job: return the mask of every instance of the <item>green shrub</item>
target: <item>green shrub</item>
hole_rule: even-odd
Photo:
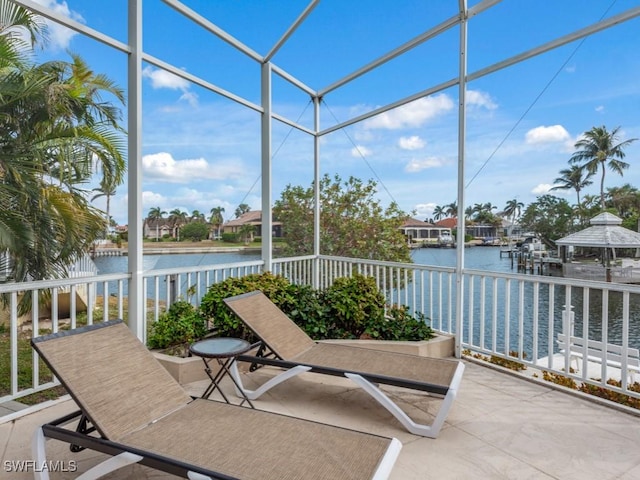
[[[359,338],[365,331],[370,324],[381,325],[385,319],[385,298],[378,288],[373,278],[357,274],[352,277],[344,277],[336,279],[333,284],[322,294],[322,302],[327,306],[327,314],[331,322],[337,338]]]
[[[349,278],[338,278],[332,286],[323,292],[317,292],[311,286],[291,284],[286,278],[268,273],[254,274],[239,278],[229,278],[222,282],[211,285],[202,299],[200,307],[203,316],[211,320],[219,336],[229,336],[243,338],[253,343],[257,339],[227,307],[223,299],[257,290],[261,291],[311,337],[317,340],[334,338],[371,338],[385,340],[423,340],[433,337],[433,330],[426,324],[424,315],[418,314],[417,319],[410,315],[407,307],[388,307],[385,317],[385,300],[372,278],[359,275]]]
[[[251,342],[256,340],[250,331],[245,327],[237,316],[230,311],[223,301],[226,298],[257,290],[261,291],[275,304],[296,323],[305,322],[317,309],[317,298],[311,287],[291,284],[286,278],[266,272],[262,274],[253,274],[240,278],[229,278],[222,282],[211,285],[201,301],[200,309],[205,317],[211,319],[220,336],[232,336],[246,339]]]
[[[167,312],[160,315],[157,321],[151,324],[150,331],[147,342],[149,348],[153,348],[164,349],[172,347],[180,347],[184,349],[184,353],[186,353],[189,345],[198,339],[202,338],[207,332],[207,323],[206,319],[198,309],[186,301],[180,300],[172,304]]]
[[[239,235],[235,233],[228,233],[224,232],[226,233],[222,233],[221,238],[223,242],[234,243],[239,243],[241,240]]]
[[[393,306],[388,308],[387,313],[387,317],[381,321],[373,322],[368,322],[363,337],[375,339],[398,340],[427,340],[434,337],[433,329],[426,322],[427,318],[421,312],[417,312],[415,317],[410,314],[407,306]]]

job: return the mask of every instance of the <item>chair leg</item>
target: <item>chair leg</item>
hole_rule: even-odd
[[[46,439],[42,427],[38,427],[34,433],[32,439],[32,454],[37,466],[46,464]],[[35,468],[34,475],[35,480],[49,480],[49,475],[47,469],[43,469]]]
[[[419,424],[415,422],[392,400],[377,387],[359,374],[345,373],[345,376],[362,388],[395,417],[410,433],[421,436],[432,438],[437,438],[457,394],[457,390],[462,378],[464,368],[464,364],[460,363],[458,367],[433,423],[430,425]]]
[[[311,367],[300,365],[294,367],[272,378],[255,390],[249,390],[244,387],[241,377],[237,368],[237,362],[233,362],[230,368],[231,374],[234,379],[236,384],[234,388],[238,397],[243,397],[242,393],[238,390],[239,386],[248,400],[255,400],[272,388],[281,383],[291,378],[307,371],[311,370]]]
[[[121,468],[141,461],[144,457],[128,452],[124,452],[120,454],[110,458],[86,471],[83,475],[78,476],[76,480],[95,480],[111,472]]]

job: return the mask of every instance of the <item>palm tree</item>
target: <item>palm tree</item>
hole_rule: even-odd
[[[182,211],[179,209],[175,209],[169,212],[169,219],[171,223],[173,229],[177,230],[177,241],[180,242],[180,227],[186,223],[187,213]]]
[[[154,207],[152,208],[151,208],[148,214],[148,219],[150,220],[154,220],[156,223],[156,241],[158,241],[159,235],[159,222],[167,213],[168,212],[162,210],[161,207]]]
[[[507,218],[511,217],[511,225],[509,229],[509,236],[511,236],[511,230],[517,219],[520,215],[523,207],[525,206],[515,198],[514,199],[507,201],[503,213]]]
[[[243,224],[239,229],[239,234],[241,238],[245,244],[246,245],[248,244],[254,231],[254,226],[249,224]]]
[[[235,213],[235,217],[238,218],[244,214],[249,212],[250,208],[248,204],[242,203],[236,208]]]
[[[73,62],[54,61],[38,65],[30,64],[25,42],[17,32],[24,31],[32,42],[42,38],[42,19],[6,0],[0,1],[0,139],[0,249],[7,250],[12,261],[12,275],[15,281],[47,279],[64,276],[68,265],[89,249],[94,239],[102,235],[105,227],[104,214],[90,205],[84,187],[94,173],[102,172],[103,186],[116,186],[123,181],[125,169],[124,153],[126,144],[123,129],[119,126],[120,112],[112,103],[101,101],[101,95],[106,92],[124,103],[124,93],[105,77],[91,72],[79,57],[73,56]]]
[[[591,175],[596,173],[601,167],[602,173],[600,185],[600,197],[601,209],[605,209],[604,184],[606,168],[608,166],[613,171],[623,176],[623,171],[629,167],[629,164],[623,161],[625,154],[624,149],[637,139],[629,139],[622,142],[618,143],[619,126],[608,132],[605,126],[595,127],[585,133],[582,139],[575,143],[575,147],[577,150],[570,159],[570,163],[577,164]]]
[[[106,204],[105,213],[106,225],[105,238],[108,238],[109,234],[110,218],[110,198],[116,194],[116,190],[115,186],[107,184],[107,177],[103,177],[99,187],[93,189],[93,191],[98,192],[90,199],[93,201],[103,196],[106,197]]]
[[[445,206],[445,210],[447,215],[451,217],[457,217],[458,215],[458,209],[457,204],[456,202],[452,202],[452,203]]]
[[[205,216],[203,212],[202,214],[199,210],[195,209],[192,213],[191,216],[191,220],[193,221],[204,222],[205,220]]]
[[[211,217],[210,218],[210,222],[216,230],[216,236],[219,237],[220,235],[220,228],[224,221],[222,213],[225,211],[224,207],[215,207],[210,210]]]
[[[560,170],[561,176],[554,180],[554,184],[558,184],[549,190],[563,190],[574,189],[577,194],[577,205],[581,205],[580,193],[583,189],[593,183],[590,179],[593,174],[576,165],[573,165],[569,168]],[[584,175],[586,171],[587,175],[585,177]]]
[[[444,207],[437,205],[434,209],[433,213],[433,217],[436,221],[439,220],[444,217],[446,213]]]
[[[607,207],[612,207],[616,209],[618,216],[624,219],[629,217],[635,213],[637,214],[640,210],[640,191],[628,183],[627,183],[619,187],[613,187],[607,188],[606,199]]]

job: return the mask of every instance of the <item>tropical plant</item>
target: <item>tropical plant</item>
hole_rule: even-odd
[[[624,172],[630,165],[622,160],[626,157],[624,149],[637,139],[630,139],[620,142],[618,136],[620,128],[619,126],[609,132],[604,125],[600,127],[594,127],[590,130],[584,133],[582,138],[575,143],[575,147],[577,150],[570,159],[570,164],[577,164],[591,175],[595,174],[600,168],[602,171],[600,185],[600,198],[601,208],[605,210],[604,182],[607,167],[622,177]]]
[[[149,212],[147,216],[148,220],[154,221],[156,226],[156,241],[159,241],[159,226],[160,220],[168,213],[162,210],[162,208],[158,206],[159,207],[152,207]]]
[[[200,222],[206,222],[206,219],[205,214],[196,209],[192,211],[191,218],[190,216],[191,221]]]
[[[605,196],[605,203],[608,208],[613,208],[618,216],[624,219],[628,218],[640,212],[640,191],[635,187],[627,183],[619,187],[613,187],[607,188],[607,192]]]
[[[569,233],[573,211],[570,205],[566,200],[548,194],[538,197],[536,201],[527,206],[520,220],[521,226],[525,229],[535,233],[541,237],[546,243],[553,241],[565,236]]]
[[[225,306],[224,299],[233,296],[258,290],[262,292],[313,339],[341,338],[374,338],[384,340],[425,340],[433,337],[433,331],[428,325],[424,316],[413,317],[406,306],[385,306],[384,297],[377,288],[373,278],[356,275],[351,278],[338,278],[326,292],[317,291],[307,285],[298,285],[290,283],[286,278],[266,272],[261,274],[252,274],[239,278],[230,277],[222,282],[211,285],[202,299],[200,307],[203,316],[213,320],[215,329],[218,335],[244,338],[251,342],[257,340],[238,318]]]
[[[179,209],[174,209],[169,212],[168,219],[173,229],[176,233],[177,241],[180,242],[180,229],[187,221],[187,213]]]
[[[209,232],[209,228],[207,224],[202,222],[195,221],[188,223],[181,228],[181,235],[183,239],[188,240],[195,242],[199,242],[208,238]]]
[[[248,224],[244,224],[239,228],[238,233],[240,237],[245,244],[249,243],[255,230],[255,226]]]
[[[385,210],[376,198],[376,183],[371,180],[366,184],[352,176],[345,182],[337,175],[332,178],[326,175],[320,179],[320,240],[321,254],[389,261],[411,262],[410,252],[400,227],[408,216],[393,201]],[[283,224],[285,243],[283,250],[285,255],[304,255],[313,253],[314,235],[314,210],[315,196],[313,186],[309,188],[288,185],[274,205],[274,219],[287,219]]]
[[[106,176],[102,180],[99,187],[93,189],[93,191],[98,192],[90,199],[93,201],[99,198],[104,196],[106,200],[105,217],[106,230],[105,231],[105,238],[109,237],[110,217],[110,198],[116,194],[116,187],[112,184],[108,184],[108,180]]]
[[[160,315],[157,321],[151,323],[150,330],[147,341],[147,345],[151,348],[164,349],[171,347],[179,347],[179,354],[186,356],[189,345],[198,339],[202,338],[207,332],[207,322],[200,310],[184,300],[178,300],[171,305],[168,311]]]
[[[90,205],[84,187],[94,174],[101,174],[100,186],[108,190],[122,183],[126,169],[124,130],[120,127],[121,111],[112,103],[101,100],[104,94],[124,103],[124,92],[104,75],[96,75],[79,56],[73,54],[70,62],[54,61],[32,66],[29,60],[29,40],[42,40],[43,22],[27,10],[6,0],[0,1],[0,140],[0,249],[7,251],[12,278],[17,281],[57,278],[66,275],[66,268],[89,249],[94,240],[105,233],[105,215]],[[20,311],[30,308],[31,298],[25,295]]]
[[[235,213],[235,217],[238,218],[244,214],[249,212],[250,208],[248,204],[242,203],[236,208]]]
[[[519,202],[516,198],[508,201],[507,202],[503,211],[503,215],[508,218],[510,217],[513,224],[520,215],[522,210],[524,206],[523,202]]]
[[[220,237],[220,228],[224,222],[223,212],[225,212],[225,208],[220,206],[212,208],[210,212],[211,216],[210,218],[210,222],[214,227],[216,231],[216,237]]]
[[[561,176],[555,179],[553,184],[558,184],[549,190],[567,190],[572,189],[576,191],[577,197],[577,205],[581,205],[580,193],[582,190],[593,183],[590,179],[593,174],[576,165],[573,165],[569,168],[560,170]]]
[[[447,216],[452,217],[457,217],[458,215],[458,209],[457,202],[453,202],[445,206],[445,211]]]
[[[444,207],[438,205],[438,206],[435,207],[433,213],[433,217],[436,221],[439,220],[445,216],[445,211]]]

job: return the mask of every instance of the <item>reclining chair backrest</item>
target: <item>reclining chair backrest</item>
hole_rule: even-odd
[[[224,301],[234,313],[240,317],[243,321],[276,355],[285,360],[293,358],[314,346],[315,342],[285,314],[267,297],[260,290],[224,299]]]
[[[116,441],[127,433],[136,430],[190,402],[191,398],[147,349],[130,331],[122,321],[111,321],[40,337],[32,340],[33,347],[41,356],[100,433],[109,440]]]

